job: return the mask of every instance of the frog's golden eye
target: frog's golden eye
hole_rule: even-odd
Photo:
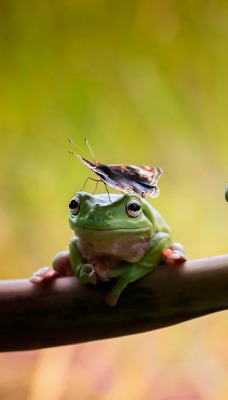
[[[141,211],[141,205],[139,201],[135,199],[131,199],[133,200],[128,201],[125,206],[128,216],[135,218],[139,216]]]
[[[71,213],[71,215],[77,215],[79,211],[80,207],[80,200],[79,198],[75,196],[70,202],[69,204],[69,208]]]

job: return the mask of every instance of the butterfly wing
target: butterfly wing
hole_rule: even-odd
[[[133,190],[135,192],[139,194],[143,197],[149,196],[153,198],[157,197],[159,194],[159,188],[157,187],[157,183],[159,178],[162,174],[162,170],[159,168],[150,167],[146,166],[124,165],[118,164],[109,165],[109,168],[116,172],[123,175]]]

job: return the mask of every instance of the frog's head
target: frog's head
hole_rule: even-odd
[[[105,231],[107,234],[117,230],[120,234],[123,231],[127,232],[134,231],[138,234],[147,232],[150,237],[154,232],[154,225],[149,210],[149,204],[139,196],[135,194],[127,194],[123,195],[117,194],[109,194],[94,195],[84,192],[77,192],[70,202],[69,206],[70,212],[70,225],[73,230],[77,232],[82,230]]]
[[[83,192],[78,192],[70,202],[69,206],[70,210],[70,225],[80,240],[82,247],[81,249],[84,255],[102,255],[107,254],[129,262],[136,262],[150,249],[149,241],[155,230],[155,222],[148,203],[137,195],[133,194],[120,195],[116,194],[111,194],[93,195]]]

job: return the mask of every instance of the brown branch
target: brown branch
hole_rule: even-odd
[[[7,351],[24,350],[77,343],[138,333],[165,327],[228,308],[228,255],[189,261],[179,266],[162,265],[142,279],[135,283],[128,286],[121,296],[118,305],[112,308],[105,304],[104,297],[110,287],[106,282],[95,286],[81,285],[75,277],[60,278],[51,283],[46,283],[39,286],[31,284],[28,280],[18,280],[0,281],[0,351]]]

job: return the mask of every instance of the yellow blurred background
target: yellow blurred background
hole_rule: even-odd
[[[87,137],[98,161],[105,163],[128,163],[163,167],[164,174],[159,183],[161,195],[151,203],[165,216],[172,228],[174,240],[182,242],[190,259],[227,253],[227,234],[228,206],[224,199],[224,188],[228,178],[227,158],[228,148],[228,3],[221,0],[154,1],[84,0],[48,1],[2,0],[0,4],[0,185],[1,189],[0,230],[1,279],[27,278],[40,266],[50,264],[55,253],[67,247],[71,233],[68,223],[68,203],[73,194],[81,188],[88,174],[93,176],[79,161],[66,151],[75,149],[66,141],[70,136],[77,144],[85,148],[83,137]],[[130,337],[31,352],[8,353],[0,355],[0,399],[99,400],[144,400],[149,399],[226,400],[228,391],[228,329],[227,314],[223,312],[162,330]],[[92,192],[94,185],[88,182],[87,190]],[[100,185],[98,191],[105,189]]]

